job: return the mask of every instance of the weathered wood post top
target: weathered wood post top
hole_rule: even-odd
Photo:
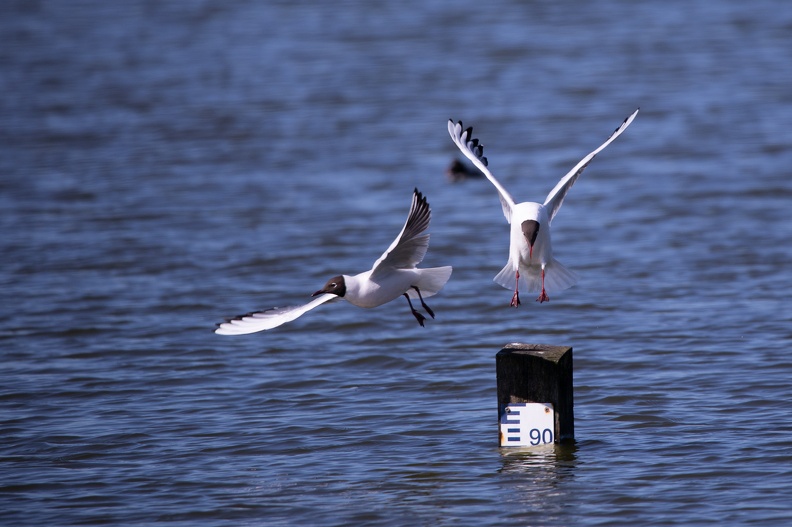
[[[507,345],[496,354],[496,367],[499,420],[501,424],[501,446],[508,446],[511,442],[533,445],[551,442],[574,441],[573,386],[573,358],[572,347],[535,344],[512,343]],[[527,414],[533,411],[531,402],[546,406],[545,412],[554,414],[552,440],[548,442],[549,430],[543,426],[528,423],[527,417],[520,417],[520,413]],[[523,438],[522,442],[516,439],[520,434]]]

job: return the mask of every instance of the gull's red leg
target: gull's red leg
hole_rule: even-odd
[[[518,307],[521,303],[519,299],[518,287],[520,275],[519,270],[517,271],[516,272],[516,276],[515,289],[510,305],[510,307]]]
[[[545,301],[550,301],[549,297],[546,293],[544,285],[545,273],[544,267],[543,265],[541,273],[542,283],[542,290],[539,296],[536,300],[541,303]]]

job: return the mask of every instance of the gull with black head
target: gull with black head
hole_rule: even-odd
[[[449,119],[448,131],[453,141],[463,154],[485,175],[498,191],[504,215],[510,224],[510,245],[508,262],[493,281],[510,290],[514,283],[514,292],[510,305],[514,307],[520,306],[519,291],[519,281],[521,276],[530,291],[539,292],[538,302],[550,301],[546,290],[564,290],[577,283],[577,275],[565,267],[553,257],[550,236],[550,224],[560,208],[564,198],[579,176],[596,155],[620,135],[630,124],[637,115],[637,109],[615,130],[605,142],[578,162],[557,184],[550,192],[543,203],[529,202],[515,203],[514,199],[489,171],[487,158],[483,156],[483,146],[472,135],[472,127],[465,129],[461,121],[455,123]]]
[[[400,233],[370,270],[354,275],[339,275],[332,278],[319,290],[313,294],[314,300],[303,305],[272,309],[236,317],[218,325],[215,333],[223,335],[241,335],[271,329],[293,320],[324,303],[341,298],[358,307],[371,308],[379,306],[402,296],[406,298],[411,312],[422,327],[427,318],[413,306],[412,300],[418,300],[427,314],[434,318],[434,313],[425,302],[424,298],[437,294],[450,278],[452,267],[418,268],[428,249],[429,234],[425,233],[431,218],[431,210],[425,197],[415,188],[408,217]]]

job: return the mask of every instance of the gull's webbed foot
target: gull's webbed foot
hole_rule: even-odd
[[[424,325],[425,317],[420,313],[416,310],[415,310],[407,293],[402,294],[404,295],[407,300],[412,313],[415,317],[421,327],[425,327]]]
[[[510,307],[517,307],[521,304],[518,291],[515,291],[512,298],[510,303]]]

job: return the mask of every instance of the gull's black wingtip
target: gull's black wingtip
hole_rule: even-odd
[[[634,117],[639,111],[641,107],[637,107],[635,111],[626,117],[623,121],[614,131],[611,135],[612,136],[626,125],[630,119]]]
[[[418,204],[421,205],[425,205],[427,202],[427,197],[422,194],[417,188],[418,187],[414,187],[414,195]]]

